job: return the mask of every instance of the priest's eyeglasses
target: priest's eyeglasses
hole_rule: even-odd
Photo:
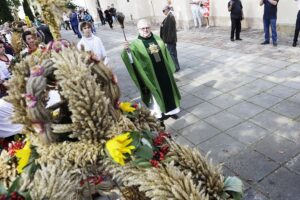
[[[149,27],[143,27],[139,29],[143,30],[149,30],[151,28]]]

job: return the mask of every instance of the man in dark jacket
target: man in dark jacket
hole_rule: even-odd
[[[241,21],[243,18],[243,8],[242,4],[240,0],[231,0],[228,4],[228,11],[231,12],[231,41],[234,41],[234,33],[236,36],[236,40],[243,40],[240,38],[241,26]]]
[[[111,13],[113,20],[114,22],[116,17],[116,12],[117,12],[115,8],[114,9],[114,4],[111,4],[111,8],[109,10],[110,14]]]
[[[44,36],[44,43],[47,44],[52,41],[54,40],[51,32],[48,25],[47,25],[42,21],[41,20],[41,24],[38,28],[38,30],[43,32]]]
[[[163,9],[163,13],[167,16],[166,17],[162,23],[161,25],[160,32],[160,36],[166,45],[170,53],[176,67],[176,71],[177,73],[180,69],[179,62],[178,62],[176,46],[177,41],[176,22],[175,18],[171,11],[171,7],[167,6]]]
[[[104,12],[106,20],[108,23],[111,29],[113,29],[113,24],[112,26],[113,22],[112,15],[110,12],[110,7],[108,6],[106,10]]]

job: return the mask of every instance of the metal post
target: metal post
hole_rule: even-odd
[[[97,0],[97,4],[100,9],[101,9],[101,5],[99,0]]]
[[[155,17],[155,12],[152,0],[150,0],[153,12],[153,16]]]

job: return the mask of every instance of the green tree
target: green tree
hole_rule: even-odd
[[[29,4],[27,0],[23,0],[23,7],[25,15],[28,16],[31,21],[34,21],[34,16]]]
[[[66,2],[66,6],[67,8],[72,10],[76,8],[77,7],[74,3],[69,0],[69,1]]]
[[[21,6],[20,0],[7,0],[8,5],[12,8],[18,9],[19,6]]]
[[[0,24],[5,22],[8,21],[13,21],[14,19],[11,13],[11,10],[7,1],[8,0],[0,0]]]

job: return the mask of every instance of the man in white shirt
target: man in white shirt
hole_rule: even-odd
[[[80,25],[80,31],[81,31],[83,35],[82,39],[78,42],[77,47],[79,50],[83,50],[89,52],[91,52],[93,56],[92,58],[98,61],[102,61],[106,66],[108,64],[108,60],[106,52],[102,42],[100,38],[92,34],[92,24],[88,22],[82,22]]]
[[[296,47],[297,45],[298,38],[300,29],[300,0],[294,0],[297,1],[298,7],[298,11],[299,9],[297,16],[296,24],[295,27],[295,31],[293,43],[293,47]]]

